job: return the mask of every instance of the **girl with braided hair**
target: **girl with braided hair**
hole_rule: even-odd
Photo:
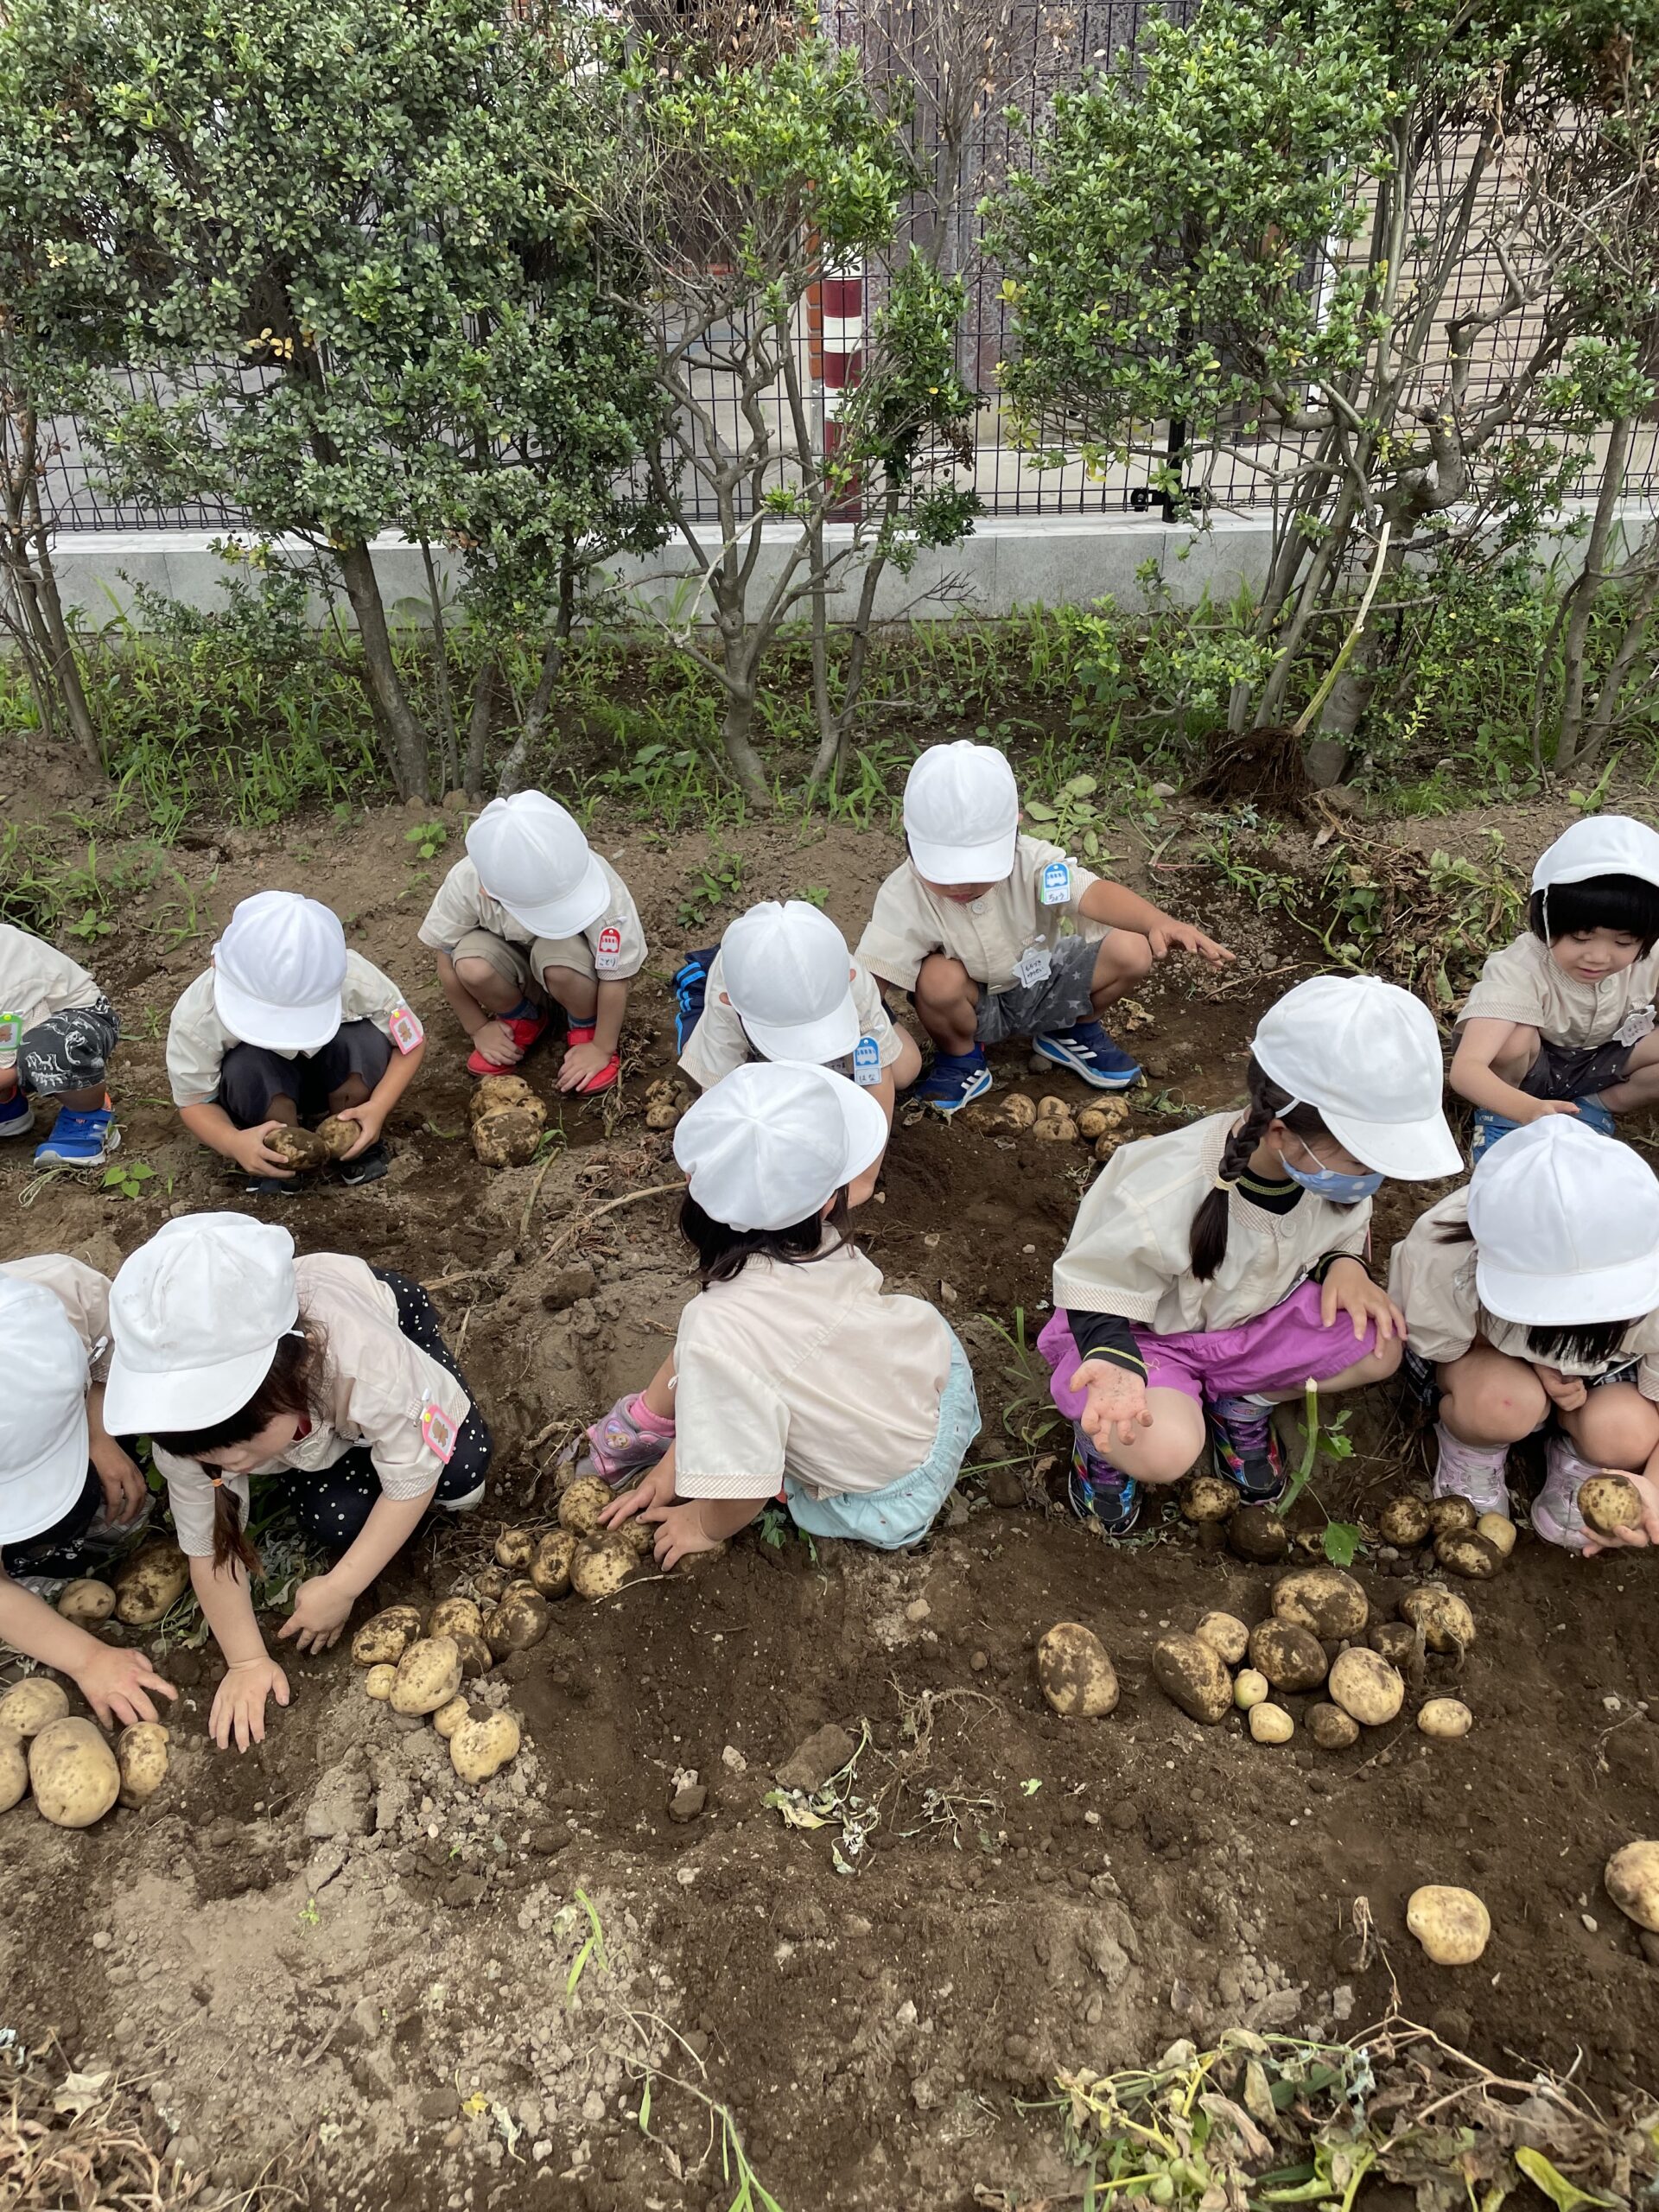
[[[1052,1397],[1075,1430],[1069,1493],[1074,1511],[1106,1535],[1127,1535],[1138,1519],[1141,1484],[1173,1484],[1193,1467],[1210,1436],[1218,1471],[1250,1502],[1276,1502],[1287,1481],[1271,1418],[1274,1405],[1301,1395],[1310,1378],[1328,1391],[1357,1389],[1392,1376],[1401,1361],[1406,1322],[1365,1266],[1371,1196],[1388,1175],[1414,1181],[1456,1175],[1463,1163],[1441,1109],[1442,1058],[1433,1017],[1405,991],[1375,978],[1322,976],[1297,986],[1262,1018],[1249,1064],[1247,1106],[1119,1149],[1086,1195],[1054,1274],[1054,1313],[1038,1342],[1052,1370]]]

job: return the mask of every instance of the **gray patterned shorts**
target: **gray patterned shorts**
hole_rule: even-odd
[[[101,995],[94,1003],[52,1014],[22,1034],[18,1049],[18,1076],[23,1092],[45,1098],[89,1088],[104,1080],[108,1060],[119,1038],[118,1020],[113,1007]]]
[[[1091,989],[1094,967],[1101,940],[1072,936],[1058,939],[1052,949],[1050,976],[1033,987],[1016,984],[996,995],[982,989],[976,1018],[976,1042],[982,1046],[996,1046],[1009,1039],[1069,1030],[1074,1024],[1094,1018]]]

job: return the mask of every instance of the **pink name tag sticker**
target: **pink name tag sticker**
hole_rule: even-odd
[[[613,924],[607,924],[601,932],[596,944],[594,958],[596,971],[607,972],[615,969],[620,956],[622,938],[620,928]]]
[[[389,1020],[389,1031],[392,1040],[401,1053],[407,1055],[414,1051],[424,1041],[424,1031],[420,1020],[408,1007],[400,1003],[392,1012]]]
[[[440,1407],[429,1403],[424,1407],[420,1418],[420,1428],[428,1448],[443,1465],[448,1465],[456,1446],[457,1433],[454,1423]]]

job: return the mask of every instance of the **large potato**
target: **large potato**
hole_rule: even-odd
[[[1363,1589],[1352,1577],[1336,1567],[1325,1566],[1297,1571],[1281,1578],[1274,1587],[1271,1607],[1275,1617],[1306,1630],[1322,1643],[1349,1641],[1363,1634],[1369,1618],[1369,1605]]]
[[[572,1561],[571,1583],[577,1593],[586,1599],[596,1600],[612,1596],[622,1587],[639,1562],[632,1545],[622,1538],[607,1534],[587,1540],[579,1546]]]
[[[1357,1722],[1350,1713],[1335,1704],[1322,1701],[1313,1706],[1306,1715],[1306,1727],[1314,1742],[1323,1750],[1337,1751],[1351,1747],[1358,1739],[1359,1729]]]
[[[480,1719],[462,1721],[449,1739],[453,1769],[461,1781],[479,1785],[487,1781],[518,1754],[521,1739],[518,1722],[510,1712],[498,1711]]]
[[[431,1637],[451,1636],[458,1641],[464,1637],[482,1635],[482,1611],[473,1599],[461,1596],[451,1596],[442,1600],[432,1609],[427,1625],[427,1633]]]
[[[1219,1723],[1234,1707],[1234,1687],[1226,1666],[1213,1646],[1196,1637],[1178,1632],[1162,1637],[1154,1647],[1152,1662],[1154,1678],[1168,1697],[1191,1718],[1206,1726]]]
[[[141,1722],[124,1726],[116,1742],[116,1755],[119,1776],[119,1803],[129,1808],[141,1806],[156,1793],[168,1772],[169,1730],[160,1722]]]
[[[1053,1711],[1065,1717],[1091,1717],[1112,1713],[1119,1700],[1119,1684],[1111,1662],[1098,1637],[1084,1625],[1073,1622],[1061,1622],[1051,1627],[1040,1639],[1037,1655],[1038,1673],[1044,1696]]]
[[[400,1605],[385,1609],[365,1622],[353,1637],[352,1657],[358,1665],[397,1664],[406,1649],[423,1635],[422,1613],[412,1605]]]
[[[446,1740],[453,1737],[457,1729],[471,1718],[471,1710],[464,1696],[457,1696],[435,1710],[432,1717],[434,1728],[438,1736]]]
[[[1281,1519],[1271,1506],[1261,1503],[1238,1507],[1227,1524],[1228,1547],[1238,1556],[1255,1564],[1274,1564],[1287,1556],[1290,1548],[1290,1537]]]
[[[494,1546],[494,1557],[497,1563],[513,1573],[528,1570],[536,1548],[536,1540],[530,1530],[521,1528],[510,1528],[500,1531]]]
[[[1421,1630],[1428,1648],[1439,1653],[1463,1652],[1472,1645],[1477,1637],[1473,1616],[1465,1600],[1448,1591],[1434,1586],[1425,1586],[1405,1593],[1397,1608],[1402,1619]]]
[[[561,1527],[581,1536],[591,1535],[600,1527],[600,1516],[609,1504],[614,1494],[608,1484],[597,1475],[579,1477],[564,1490],[558,1501],[558,1516]]]
[[[523,1077],[505,1075],[482,1077],[469,1105],[472,1144],[476,1156],[486,1166],[505,1167],[524,1165],[534,1157],[544,1131],[547,1116],[545,1104]]]
[[[29,1786],[29,1766],[22,1738],[16,1735],[0,1735],[0,1813],[10,1810],[26,1795]]]
[[[1238,1503],[1238,1491],[1233,1484],[1209,1474],[1190,1474],[1179,1486],[1179,1510],[1183,1519],[1197,1524],[1229,1520]]]
[[[60,1683],[47,1676],[35,1676],[23,1680],[0,1697],[0,1735],[27,1740],[51,1723],[68,1714],[69,1700]]]
[[[288,1126],[270,1131],[265,1140],[268,1148],[274,1153],[296,1174],[315,1173],[327,1164],[331,1155],[327,1146],[316,1133],[298,1126]]]
[[[1466,1735],[1472,1726],[1472,1716],[1467,1706],[1455,1698],[1442,1696],[1427,1700],[1419,1712],[1416,1723],[1421,1732],[1433,1740],[1457,1740]]]
[[[1079,1134],[1077,1122],[1068,1114],[1049,1118],[1039,1116],[1032,1131],[1033,1139],[1047,1142],[1067,1143],[1077,1141]]]
[[[176,1544],[166,1541],[145,1545],[117,1571],[113,1580],[117,1593],[116,1617],[124,1625],[150,1626],[162,1621],[189,1586],[190,1575],[189,1560]]]
[[[1402,1493],[1387,1501],[1378,1514],[1378,1529],[1384,1541],[1400,1548],[1409,1549],[1421,1545],[1431,1535],[1433,1525],[1428,1503],[1413,1493]]]
[[[490,1651],[499,1662],[514,1651],[531,1648],[545,1636],[551,1618],[547,1601],[531,1587],[516,1591],[510,1590],[485,1621],[485,1635]]]
[[[541,1537],[530,1566],[530,1578],[537,1591],[547,1599],[556,1599],[569,1592],[571,1564],[580,1540],[575,1530],[563,1527]]]
[[[1244,1660],[1248,1648],[1249,1631],[1245,1623],[1236,1616],[1224,1611],[1211,1611],[1205,1615],[1198,1623],[1194,1632],[1199,1639],[1211,1645],[1228,1665],[1236,1667]]]
[[[57,1599],[56,1609],[61,1617],[76,1624],[90,1628],[109,1618],[114,1612],[118,1600],[117,1592],[111,1585],[99,1580],[82,1578],[68,1581]]]
[[[1580,1486],[1577,1502],[1583,1518],[1598,1535],[1614,1537],[1622,1530],[1640,1526],[1643,1517],[1642,1501],[1634,1484],[1624,1474],[1605,1470],[1586,1479]]]
[[[1277,1745],[1290,1741],[1294,1732],[1294,1722],[1290,1712],[1276,1704],[1264,1700],[1252,1707],[1248,1714],[1248,1726],[1252,1738],[1259,1743]]]
[[[1607,1860],[1604,1878],[1608,1894],[1621,1912],[1643,1929],[1659,1932],[1659,1840],[1636,1840],[1622,1847]]]
[[[408,1716],[429,1714],[449,1701],[459,1691],[462,1677],[459,1647],[452,1637],[425,1637],[410,1646],[398,1662],[390,1701],[394,1711]]]
[[[1326,1687],[1330,1700],[1364,1726],[1382,1726],[1397,1716],[1404,1701],[1405,1686],[1401,1675],[1379,1654],[1364,1646],[1351,1646],[1340,1653],[1331,1666]]]
[[[1482,1956],[1491,1932],[1489,1911],[1475,1893],[1456,1886],[1429,1885],[1415,1890],[1407,1903],[1407,1925],[1433,1963],[1457,1967],[1475,1963]]]
[[[342,1160],[362,1138],[363,1130],[358,1122],[332,1114],[319,1122],[314,1134],[327,1160],[334,1161]]]
[[[1473,1530],[1456,1532],[1436,1538],[1435,1560],[1440,1566],[1468,1580],[1489,1580],[1501,1566],[1503,1555],[1486,1539]]]
[[[73,1828],[88,1827],[111,1810],[119,1794],[122,1778],[116,1758],[105,1738],[91,1721],[75,1717],[53,1720],[31,1740],[29,1756],[29,1783],[39,1812],[54,1825]]]
[[[1374,1624],[1368,1635],[1369,1646],[1402,1672],[1416,1676],[1421,1674],[1423,1643],[1420,1631],[1408,1622],[1395,1621]]]
[[[1319,1640],[1304,1628],[1276,1618],[1259,1624],[1251,1633],[1249,1653],[1251,1666],[1264,1675],[1276,1690],[1293,1694],[1313,1689],[1325,1680],[1328,1663]]]

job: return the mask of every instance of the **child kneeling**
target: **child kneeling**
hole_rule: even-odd
[[[1139,1517],[1141,1484],[1174,1483],[1200,1458],[1208,1426],[1218,1472],[1251,1502],[1276,1503],[1287,1479],[1271,1417],[1274,1404],[1300,1399],[1309,1378],[1333,1393],[1383,1380],[1399,1367],[1405,1322],[1365,1267],[1371,1196],[1388,1175],[1421,1180],[1455,1173],[1463,1164],[1441,1109],[1442,1063],[1433,1017],[1406,992],[1374,978],[1322,976],[1295,988],[1262,1018],[1248,1067],[1249,1107],[1120,1148],[1086,1195],[1054,1275],[1054,1313],[1038,1341],[1052,1372],[1052,1397],[1075,1430],[1069,1496],[1075,1512],[1106,1535],[1127,1535]]]
[[[882,1275],[849,1239],[844,1225],[848,1188],[879,1155],[887,1138],[885,1116],[868,1092],[818,1066],[771,1062],[741,1065],[694,1104],[676,1129],[675,1154],[690,1179],[680,1226],[696,1254],[702,1288],[681,1313],[675,1352],[644,1393],[619,1405],[589,1432],[593,1468],[613,1482],[643,1475],[603,1516],[612,1527],[639,1513],[657,1527],[655,1556],[665,1567],[734,1536],[779,1495],[804,1533],[901,1549],[923,1540],[944,1505],[981,1421],[968,1356],[944,1318],[924,1300],[882,1293]]]

